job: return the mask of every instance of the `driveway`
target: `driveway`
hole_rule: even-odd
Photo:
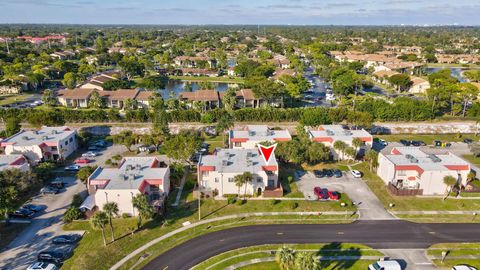
[[[353,202],[357,204],[358,209],[361,220],[386,220],[395,219],[383,206],[374,193],[370,190],[365,182],[359,178],[355,178],[348,172],[344,172],[341,178],[330,177],[316,178],[312,172],[307,172],[302,175],[302,173],[297,173],[296,182],[300,191],[302,191],[307,199],[311,199],[315,198],[313,191],[314,187],[326,188],[330,190],[337,191],[347,194]]]
[[[66,188],[60,193],[55,195],[39,195],[31,199],[32,203],[45,206],[47,207],[32,219],[32,223],[0,253],[0,269],[26,269],[28,265],[34,262],[38,253],[43,250],[48,249],[51,245],[51,239],[57,235],[63,234],[61,217],[70,204],[72,200],[73,195],[85,190],[85,186],[73,176],[61,176],[62,180],[67,184]],[[70,234],[73,232],[67,232]]]

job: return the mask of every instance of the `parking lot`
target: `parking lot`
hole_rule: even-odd
[[[334,177],[326,177],[318,178],[311,172],[297,172],[295,179],[299,190],[302,191],[307,199],[317,199],[312,190],[316,187],[326,188],[330,191],[337,191],[341,193],[345,193],[349,196],[351,200],[357,204],[361,220],[371,220],[394,219],[394,217],[387,211],[385,209],[382,204],[371,190],[370,190],[362,178],[355,178],[348,172],[343,172],[343,176],[338,178]]]
[[[36,257],[40,251],[51,248],[53,245],[51,242],[53,237],[66,233],[62,229],[62,224],[61,219],[63,214],[71,203],[73,195],[85,190],[85,186],[73,176],[62,176],[61,180],[66,183],[66,187],[58,194],[40,195],[33,197],[31,203],[43,206],[43,210],[35,215],[31,220],[31,224],[0,253],[0,269],[26,269],[28,265],[36,261]],[[84,233],[82,232],[68,232],[68,234],[75,233]],[[10,225],[15,227],[15,224]]]

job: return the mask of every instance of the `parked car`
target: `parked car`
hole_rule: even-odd
[[[418,146],[423,146],[427,145],[422,141],[419,141],[414,140],[410,141],[410,144],[413,146],[420,147]]]
[[[58,269],[56,265],[52,263],[44,262],[42,262],[38,261],[30,265],[27,269],[28,270],[56,270]]]
[[[61,235],[57,236],[52,239],[52,243],[57,244],[72,244],[77,242],[81,239],[81,235],[76,234],[72,234],[70,235]]]
[[[152,152],[156,150],[157,150],[155,146],[153,145],[141,145],[138,147],[138,151],[143,152]]]
[[[65,167],[64,170],[67,171],[78,171],[80,168],[80,166],[75,164],[74,165],[70,165]]]
[[[402,140],[404,139],[400,140],[400,143],[405,146],[410,146],[410,142],[406,140]]]
[[[26,204],[22,206],[22,208],[35,212],[39,212],[43,210],[43,207],[39,205],[31,204]]]
[[[97,140],[99,141],[95,141],[92,145],[92,146],[96,146],[102,148],[108,147],[107,146],[107,142],[103,140]]]
[[[332,177],[333,175],[333,171],[330,169],[324,169],[323,172],[326,177]]]
[[[314,193],[317,197],[320,200],[324,200],[329,198],[328,195],[328,189],[324,188],[323,189],[319,187],[315,187],[314,189]]]
[[[314,170],[313,172],[315,176],[315,177],[319,178],[323,178],[325,176],[322,170]]]
[[[440,147],[447,148],[451,146],[451,143],[447,142],[438,141],[434,141],[434,146],[436,147]]]
[[[12,218],[31,218],[36,213],[32,211],[25,208],[21,208],[9,214],[9,217]]]
[[[87,152],[82,154],[82,157],[94,157],[98,156],[98,152],[93,151],[89,151]]]
[[[339,178],[343,176],[342,172],[338,169],[334,169],[336,170],[333,170],[333,175],[337,178]]]
[[[360,178],[362,177],[362,173],[360,171],[356,170],[351,170],[351,173],[354,178]]]
[[[74,163],[79,164],[87,164],[91,161],[89,159],[85,158],[79,158],[75,160]]]
[[[59,190],[53,187],[47,186],[43,188],[40,191],[40,193],[44,195],[47,194],[55,194],[59,193]]]
[[[49,183],[48,182],[48,186],[58,189],[61,189],[65,187],[65,183],[59,178],[57,177],[55,180]]]
[[[98,146],[94,145],[92,145],[88,147],[87,150],[90,151],[98,151],[102,150],[102,148]]]
[[[328,191],[328,198],[331,200],[339,200],[340,196],[340,194],[338,192],[334,191]]]
[[[383,146],[387,146],[388,144],[388,142],[382,139],[378,139],[378,143],[382,145]]]
[[[73,247],[68,247],[68,248],[52,250],[48,250],[40,252],[37,257],[38,261],[49,262],[60,263],[67,259],[72,255],[73,251]]]
[[[371,270],[402,270],[401,266],[398,261],[392,260],[386,260],[382,261],[378,261],[370,265],[369,265],[368,269]]]
[[[455,265],[457,266],[453,266],[452,269],[453,270],[477,270],[477,268],[467,265]]]
[[[464,143],[469,144],[473,143],[473,141],[474,140],[470,139],[467,138],[463,140]]]

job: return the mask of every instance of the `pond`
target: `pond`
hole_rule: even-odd
[[[179,93],[185,91],[186,84],[190,84],[192,91],[200,90],[199,89],[200,87],[198,82],[194,82],[177,80],[170,80],[164,89],[159,89],[158,91],[162,96],[165,100],[173,96],[174,97],[178,97]],[[233,87],[237,85],[235,84],[223,83],[211,83],[214,87],[214,89],[220,92],[226,91],[229,87]]]
[[[466,82],[466,80],[462,75],[462,71],[466,70],[465,69],[452,67],[447,68],[451,70],[451,75],[456,78],[461,82]],[[438,67],[427,67],[429,68],[425,68],[426,73],[429,74],[433,73],[446,68]]]

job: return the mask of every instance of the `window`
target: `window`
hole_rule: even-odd
[[[52,146],[51,149],[52,151],[56,151],[59,149],[55,146]]]
[[[69,142],[73,142],[73,137],[70,137]]]
[[[228,178],[228,182],[234,182],[234,178]]]
[[[241,147],[241,145],[242,147],[241,142],[235,142],[234,146],[235,144],[235,147]]]
[[[257,177],[257,183],[262,183],[263,181],[263,179],[259,177],[258,179]]]
[[[204,177],[208,177],[209,175],[209,171],[203,171],[203,175]]]
[[[406,171],[404,170],[399,170],[401,171],[397,171],[398,176],[406,176]]]
[[[69,145],[68,144],[68,141],[65,141],[65,146]]]
[[[215,183],[218,183],[219,181],[219,179],[217,178],[215,178]]]

